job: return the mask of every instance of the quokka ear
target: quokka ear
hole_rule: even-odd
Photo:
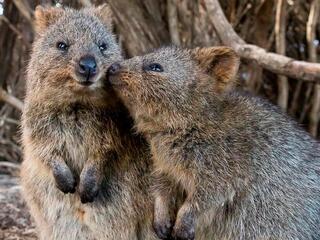
[[[111,9],[109,5],[107,4],[103,4],[97,7],[93,8],[93,12],[95,16],[97,16],[107,28],[111,30],[113,25],[112,22],[113,22],[112,19],[113,17]]]
[[[49,26],[53,24],[63,15],[64,11],[62,8],[52,7],[43,7],[39,5],[39,6],[36,7],[34,15],[35,15],[35,28],[37,33],[40,34],[46,30]]]
[[[230,89],[235,85],[236,81],[236,77],[239,67],[240,59],[236,53],[232,48],[226,47],[210,47],[206,48],[196,48],[192,50],[192,56],[194,60],[198,63],[201,69],[202,69],[216,80],[214,88],[218,92],[222,92],[226,91]]]

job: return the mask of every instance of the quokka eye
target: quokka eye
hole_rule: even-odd
[[[68,44],[67,44],[64,42],[57,42],[56,46],[57,48],[58,49],[63,51],[67,51],[69,47]]]
[[[105,52],[103,51],[107,50],[107,44],[105,43],[103,43],[99,45],[99,48],[101,52]]]
[[[162,66],[160,64],[156,63],[151,63],[153,64],[150,64],[144,67],[144,70],[147,71],[159,72],[163,72],[164,71]]]

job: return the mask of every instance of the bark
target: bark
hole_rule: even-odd
[[[29,5],[27,1],[21,0],[12,0],[14,4],[23,17],[29,22],[32,27],[33,25],[33,12]]]
[[[156,0],[142,1],[113,0],[112,0],[110,0],[109,3],[114,13],[116,26],[118,31],[123,38],[123,45],[129,56],[145,53],[164,44],[169,44],[169,33],[167,30],[161,11],[162,3]]]
[[[178,11],[177,13],[177,1],[175,0],[168,0],[167,3],[167,11],[170,37],[171,38],[171,42],[176,45],[180,45],[181,43],[179,32]]]
[[[277,6],[276,17],[275,31],[276,43],[276,51],[277,53],[282,55],[286,55],[286,18],[287,0],[278,0]],[[279,75],[278,78],[278,97],[277,101],[278,105],[282,108],[283,112],[287,110],[289,89],[288,78],[285,76]]]
[[[311,5],[309,17],[307,24],[307,37],[308,47],[309,61],[312,62],[317,62],[317,52],[315,44],[316,36],[316,28],[319,17],[320,5],[320,0],[314,0]],[[312,107],[311,109],[309,119],[310,117],[310,123],[309,130],[311,134],[315,137],[317,136],[320,114],[319,116],[320,108],[320,84],[314,84],[313,92],[314,91],[312,102]]]

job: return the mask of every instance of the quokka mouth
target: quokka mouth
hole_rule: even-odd
[[[77,83],[81,85],[81,86],[88,87],[94,84],[96,82],[88,81],[78,81]]]
[[[89,88],[87,89],[98,87],[102,87],[104,82],[104,76],[100,73],[99,73],[94,76],[90,78],[86,78],[82,76],[80,76],[76,73],[72,76],[74,84],[76,84],[78,88],[82,88],[84,89]]]
[[[108,83],[112,86],[116,88],[126,87],[124,86],[128,85],[123,81],[122,81],[120,76],[112,76],[108,75],[107,78]]]

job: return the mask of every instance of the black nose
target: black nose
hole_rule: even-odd
[[[121,68],[120,64],[118,63],[114,63],[109,67],[108,71],[108,75],[115,75]]]
[[[79,66],[78,71],[81,75],[85,77],[86,81],[90,81],[88,80],[95,75],[96,75],[97,71],[97,65],[94,57],[90,56],[84,56],[86,57],[82,57],[79,62]]]

